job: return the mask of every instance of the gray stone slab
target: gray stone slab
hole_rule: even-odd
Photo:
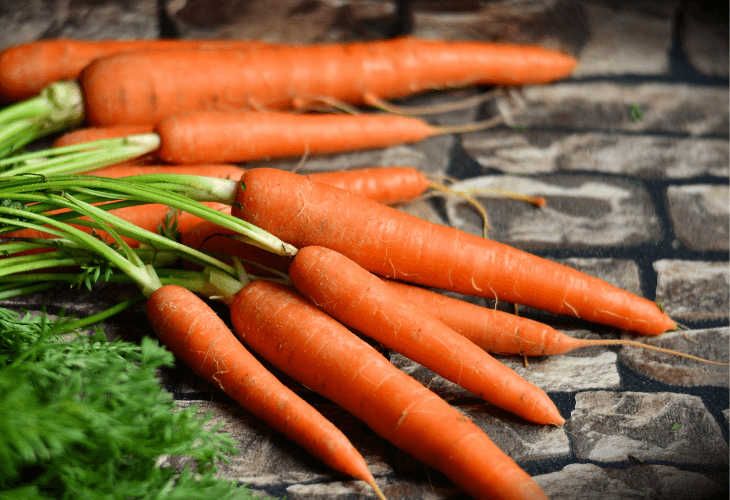
[[[486,2],[466,2],[458,0],[442,1],[411,1],[410,8],[411,34],[420,38],[452,40],[478,40],[520,44],[537,44],[547,47],[577,52],[587,34],[585,23],[585,13],[579,3],[554,0],[529,0]]]
[[[689,138],[676,136],[620,134],[601,132],[566,132],[542,130],[525,130],[511,129],[479,133],[464,134],[461,139],[463,148],[484,168],[497,169],[503,172],[516,175],[569,171],[590,171],[629,175],[640,178],[680,178],[704,175],[727,177],[730,173],[728,140],[718,138]]]
[[[667,201],[673,230],[678,239],[688,248],[692,250],[719,251],[727,251],[730,247],[730,186],[724,185],[692,184],[694,185],[671,186],[667,187]]]
[[[574,75],[577,78],[598,75],[602,76],[616,74],[660,75],[668,72],[674,12],[679,2],[674,1],[644,3],[614,2],[579,2],[584,9],[589,38],[580,51],[580,64]]]
[[[603,352],[593,357],[569,356],[548,356],[536,358],[528,358],[528,366],[525,368],[523,358],[515,356],[495,355],[492,356],[513,370],[524,379],[547,392],[569,392],[593,389],[618,389],[621,385],[616,363],[618,354],[611,352]],[[472,394],[454,383],[444,379],[425,367],[397,353],[393,353],[390,360],[393,364],[446,400],[455,403],[462,399],[474,398]]]
[[[536,128],[635,133],[655,132],[686,134],[693,136],[728,134],[727,110],[730,104],[727,89],[719,86],[659,83],[620,84],[606,81],[590,82],[558,82],[549,85],[525,87],[522,94],[524,105],[522,111],[507,125]]]
[[[674,393],[649,393],[596,391],[577,393],[576,406],[565,426],[573,438],[574,451],[577,458],[599,462],[623,462],[632,458],[644,461],[657,460],[685,464],[728,464],[728,446],[717,423],[704,405],[699,397]]]
[[[289,486],[286,490],[287,499],[292,500],[342,499],[353,500],[373,500],[377,497],[367,484],[361,481],[351,481],[347,482],[334,482],[314,484],[301,484]],[[458,489],[432,484],[421,484],[397,478],[376,480],[384,495],[389,500],[445,500],[452,497],[458,493]]]
[[[729,66],[729,53],[727,11],[723,13],[721,4],[696,1],[683,2],[683,14],[680,18],[678,31],[683,52],[694,69],[700,73],[709,76],[723,78],[728,78]]]
[[[506,454],[518,463],[522,463],[539,460],[544,460],[569,456],[571,450],[569,437],[563,428],[538,425],[526,422],[487,405],[455,406],[459,411],[468,417],[489,436],[492,441]]]
[[[545,248],[580,248],[600,246],[623,246],[648,242],[659,238],[661,229],[647,192],[638,184],[630,180],[598,178],[586,175],[539,177],[505,175],[476,177],[450,186],[456,190],[472,193],[489,214],[490,238],[522,249]],[[447,200],[446,213],[451,225],[472,234],[482,234],[482,221],[477,211],[464,200]],[[547,206],[538,208],[522,201],[487,196],[497,190],[510,191],[524,195],[546,197]]]
[[[701,474],[663,465],[638,465],[625,468],[602,468],[594,464],[583,464],[575,463],[565,466],[561,471],[535,476],[535,480],[551,500],[626,500],[630,499],[653,500],[707,500],[719,498],[727,489]]]
[[[30,2],[19,0],[4,0],[0,15],[0,50],[11,46],[29,42],[43,38],[112,39],[157,38],[159,34],[157,19],[157,2],[153,0],[136,0],[88,2],[41,0]]]
[[[708,364],[669,354],[628,346],[624,346],[620,352],[620,361],[634,371],[651,378],[671,385],[687,387],[707,386],[730,387],[730,369],[726,366]],[[674,350],[712,361],[724,363],[730,362],[730,327],[676,332],[667,332],[659,336],[638,338],[624,334],[624,338],[635,340],[647,345]]]
[[[616,362],[618,356],[613,352],[604,352],[594,357],[584,357],[559,355],[536,358],[529,358],[527,368],[521,358],[495,355],[495,357],[514,370],[525,379],[547,392],[569,392],[593,389],[620,389],[620,378]]]
[[[666,312],[674,319],[678,321],[683,321],[727,318],[730,310],[730,264],[725,262],[687,261],[675,259],[654,261],[653,267],[657,273],[657,287],[656,300],[663,305]]]
[[[396,21],[396,1],[315,0],[306,2],[299,0],[283,0],[275,2],[263,0],[251,0],[244,2],[237,0],[224,0],[217,2],[202,0],[165,0],[164,8],[182,38],[212,38],[257,39],[271,42],[290,43],[317,43],[379,38],[385,38]]]

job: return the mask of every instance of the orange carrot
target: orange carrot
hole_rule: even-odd
[[[228,110],[278,110],[307,108],[326,99],[358,105],[375,103],[382,99],[398,98],[429,90],[476,85],[521,85],[540,84],[566,77],[576,67],[576,60],[567,55],[540,47],[474,42],[450,42],[421,40],[408,38],[313,46],[272,46],[255,49],[231,49],[216,51],[191,50],[147,51],[124,53],[98,59],[86,66],[79,77],[86,103],[86,117],[92,125],[109,125],[125,123],[156,123],[166,116],[191,111]]]
[[[155,128],[161,140],[161,146],[157,153],[159,157],[170,163],[239,162],[265,159],[302,156],[306,154],[326,154],[384,147],[419,141],[444,132],[440,129],[414,117],[384,114],[347,115],[343,114],[307,114],[205,111],[169,116],[161,120]]]
[[[308,175],[313,180],[328,184],[379,202],[388,205],[412,201],[421,195],[433,184],[424,174],[414,167],[378,167],[318,173]]]
[[[238,336],[276,366],[357,416],[382,436],[426,463],[444,472],[475,498],[543,498],[526,496],[528,489],[530,494],[540,495],[539,488],[475,426],[441,399],[395,368],[376,351],[288,288],[260,280],[251,284],[238,294],[231,307],[231,318]]]
[[[273,376],[236,338],[226,325],[205,302],[187,289],[174,285],[166,285],[156,290],[148,299],[146,305],[146,315],[155,332],[165,345],[197,374],[216,386],[246,409],[304,448],[331,467],[368,483],[383,497],[363,458],[342,432],[316,410]]]
[[[485,400],[530,421],[542,424],[562,425],[565,421],[547,394],[492,357],[465,337],[460,335],[427,311],[402,298],[379,279],[343,255],[323,247],[310,246],[299,249],[289,269],[290,279],[299,292],[321,309],[349,327],[412,359]]]
[[[581,339],[571,337],[549,326],[530,319],[501,311],[487,308],[412,285],[381,278],[384,284],[402,299],[409,301],[436,317],[445,324],[486,351],[500,354],[534,356],[559,355],[582,347],[620,345],[628,345],[688,358],[701,362],[726,365],[726,363],[711,361],[676,351],[657,347],[626,339]]]
[[[225,179],[240,179],[245,171],[243,168],[230,164],[209,164],[187,165],[162,165],[158,164],[140,165],[126,165],[118,164],[115,165],[84,173],[92,175],[115,178],[148,174],[172,174],[195,175],[220,178]]]
[[[36,41],[8,48],[0,52],[0,100],[11,102],[23,100],[33,97],[49,84],[57,81],[76,79],[83,68],[97,58],[124,52],[147,50],[194,49],[213,49],[257,47],[269,45],[263,42],[227,40],[120,40],[86,41],[62,39]]]
[[[231,306],[231,319],[236,335],[246,344],[278,368],[303,384],[339,405],[369,426],[379,435],[426,464],[442,472],[467,493],[477,499],[547,499],[536,483],[491,441],[484,432],[442,399],[388,362],[383,356],[336,321],[289,288],[262,280],[251,283],[238,293]]]
[[[508,302],[521,304],[645,334],[655,335],[676,328],[676,324],[654,303],[575,270],[502,244],[466,233],[451,227],[435,224],[325,184],[314,182],[303,176],[273,169],[252,169],[243,174],[241,191],[231,212],[299,248],[312,245],[324,246],[340,252],[375,274],[470,295],[489,297]]]

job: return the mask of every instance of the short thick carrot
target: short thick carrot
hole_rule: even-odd
[[[327,248],[310,246],[299,249],[289,269],[290,278],[298,291],[321,309],[351,328],[402,354],[487,401],[530,421],[542,424],[562,425],[565,421],[547,394],[492,357],[468,339],[454,331],[429,312],[402,298],[378,278],[341,254]]]
[[[241,162],[276,158],[299,157],[308,154],[327,154],[386,147],[406,143],[417,142],[441,133],[441,129],[414,117],[386,114],[364,114],[356,115],[334,114],[293,114],[280,112],[204,111],[169,116],[160,120],[155,129],[161,140],[161,146],[157,153],[160,158],[168,162],[181,164],[194,163]]]
[[[299,248],[312,245],[324,246],[340,252],[375,274],[470,295],[489,297],[508,302],[521,304],[645,334],[655,335],[676,328],[676,324],[654,303],[575,270],[502,244],[466,233],[451,227],[435,224],[378,203],[292,173],[271,169],[252,169],[245,173],[233,213]]]
[[[477,499],[547,499],[533,479],[494,444],[481,429],[439,397],[391,364],[373,348],[291,289],[267,281],[256,281],[246,286],[236,297],[231,306],[231,318],[236,335],[246,344],[282,371],[340,406],[365,423],[386,440],[430,466],[442,472],[467,493]]]
[[[146,315],[152,327],[164,344],[196,373],[220,389],[246,409],[301,446],[328,465],[351,476],[362,479],[379,491],[374,479],[361,455],[339,429],[272,375],[238,340],[226,325],[205,302],[187,289],[174,285],[166,285],[156,290],[148,299],[146,305]]]
[[[57,81],[76,79],[83,68],[97,58],[125,52],[145,50],[196,49],[214,49],[219,50],[225,48],[263,46],[268,45],[263,42],[227,40],[117,40],[87,41],[64,39],[36,41],[4,49],[0,54],[0,100],[11,102],[27,99],[34,96],[49,84]]]
[[[476,85],[525,85],[545,83],[568,76],[578,62],[568,55],[540,47],[474,42],[451,42],[420,40],[408,37],[388,40],[312,46],[274,46],[251,50],[246,48],[215,51],[192,50],[144,51],[119,54],[94,60],[79,75],[85,100],[87,120],[94,125],[108,125],[126,123],[156,123],[166,116],[191,111],[232,110],[281,110],[305,108],[326,99],[358,105],[374,103],[381,99],[393,99],[429,90]]]

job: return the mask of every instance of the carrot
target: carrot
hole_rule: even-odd
[[[118,164],[111,166],[90,172],[84,173],[99,176],[116,178],[148,174],[172,174],[195,175],[220,178],[225,179],[240,179],[246,170],[238,166],[230,164],[209,164],[187,165],[164,165],[160,164],[138,165],[124,165]]]
[[[294,114],[279,112],[241,112],[205,111],[169,116],[161,120],[154,129],[162,140],[157,155],[169,163],[240,162],[264,159],[302,156],[306,154],[326,154],[384,147],[423,140],[450,130],[432,126],[420,119],[406,116],[383,114],[346,115],[342,114]]]
[[[441,322],[438,318],[412,303],[403,299],[378,278],[338,252],[321,247],[301,247],[289,269],[290,279],[299,292],[324,311],[348,326],[417,362],[484,399],[525,419],[536,423],[562,425],[564,421],[555,405],[545,393],[490,356],[476,345]]]
[[[268,45],[264,42],[225,40],[121,40],[87,41],[64,39],[36,41],[8,48],[0,52],[0,101],[13,102],[33,97],[49,84],[57,81],[76,79],[83,68],[97,58],[124,52],[146,50],[165,50],[186,48],[191,49],[218,49],[240,47],[258,47]]]
[[[676,328],[676,324],[654,303],[570,268],[496,242],[465,233],[454,228],[432,223],[378,203],[292,173],[271,169],[253,169],[246,172],[232,213],[298,247],[318,245],[336,250],[375,274],[470,295],[476,295],[529,306],[559,314],[565,314],[639,333],[654,335]]]
[[[362,421],[382,437],[426,464],[442,472],[474,498],[507,499],[546,498],[536,483],[491,441],[483,431],[439,397],[391,364],[373,348],[288,287],[261,280],[251,283],[238,293],[231,306],[231,319],[236,335],[246,344],[282,371],[340,406]]]
[[[324,99],[359,105],[376,103],[380,100],[403,97],[424,91],[472,85],[528,85],[545,83],[568,76],[578,62],[568,55],[539,47],[475,42],[451,42],[420,40],[407,37],[387,40],[313,46],[271,46],[258,49],[196,50],[144,51],[118,54],[98,59],[86,66],[79,76],[86,104],[86,117],[92,125],[109,125],[127,123],[156,123],[166,116],[191,111],[226,110],[278,110],[307,108]]]
[[[676,351],[657,347],[626,339],[580,339],[571,337],[549,326],[533,320],[498,310],[487,308],[412,285],[381,278],[385,285],[400,296],[402,300],[407,300],[432,314],[445,324],[486,351],[501,354],[528,356],[560,355],[582,347],[618,345],[629,345],[688,358],[701,362],[724,365],[728,364],[708,360]]]
[[[226,325],[204,301],[185,288],[173,284],[160,287],[148,297],[146,305],[146,314],[151,326],[165,345],[197,374],[216,386],[246,409],[298,444],[331,467],[368,483],[378,494],[379,498],[384,498],[378,487],[363,458],[342,432],[316,410],[279,381],[240,343]]]
[[[414,167],[378,167],[318,173],[307,175],[313,180],[334,186],[359,195],[379,202],[388,205],[412,201],[424,193],[433,184],[424,174]]]

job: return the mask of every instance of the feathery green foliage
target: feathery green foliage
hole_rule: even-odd
[[[218,499],[251,498],[251,492],[231,482],[214,477],[217,462],[236,450],[230,437],[217,431],[221,427],[209,425],[211,415],[199,416],[195,407],[177,411],[171,394],[162,389],[156,377],[157,368],[172,365],[173,356],[151,338],[143,338],[140,344],[123,341],[108,341],[100,329],[88,336],[68,332],[69,319],[50,320],[45,314],[34,316],[0,308],[0,499],[30,498],[79,499]],[[182,472],[156,464],[161,455],[183,455],[193,457],[196,470],[186,466]]]

